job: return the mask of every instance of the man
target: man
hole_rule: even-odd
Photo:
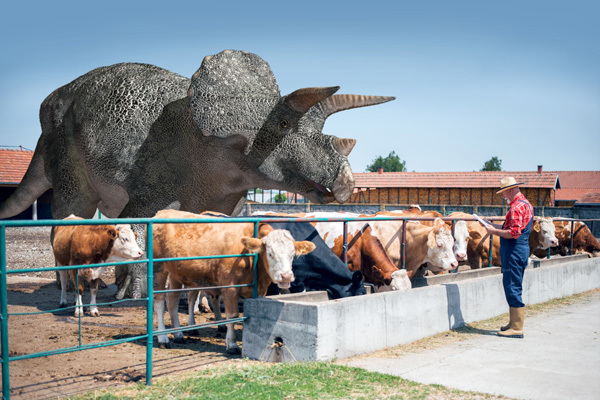
[[[522,286],[524,271],[528,263],[529,253],[529,247],[528,240],[533,220],[533,207],[520,191],[518,186],[524,183],[517,183],[513,177],[506,177],[501,179],[501,188],[496,194],[502,193],[503,198],[510,203],[510,208],[507,214],[503,225],[499,225],[490,223],[484,226],[490,235],[496,235],[500,237],[500,252],[503,276],[503,285],[506,298],[510,308],[510,323],[500,328],[499,336],[515,338],[523,338],[524,306],[522,299]]]

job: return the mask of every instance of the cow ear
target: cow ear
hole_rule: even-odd
[[[352,273],[352,280],[353,286],[356,286],[362,283],[364,276],[360,270],[357,270]]]
[[[262,241],[261,239],[245,236],[244,235],[241,239],[242,244],[252,253],[258,253],[261,249],[262,245]]]
[[[375,265],[373,265],[373,268],[374,270],[380,278],[384,278],[384,274],[383,274],[382,270]],[[393,273],[392,276],[393,278]]]
[[[442,219],[438,217],[439,218],[435,218],[434,223],[434,224],[432,225],[437,226],[445,225],[445,223]]]
[[[259,225],[258,234],[259,238],[262,238],[266,236],[274,230],[274,229],[271,225],[265,224],[261,224]]]
[[[432,229],[428,235],[427,246],[430,248],[434,248],[437,246],[436,239],[436,235],[434,231]]]
[[[108,236],[114,239],[115,239],[117,235],[117,232],[115,228],[110,228],[107,230]]]
[[[536,232],[540,232],[541,228],[541,224],[540,223],[536,221],[537,223],[534,222],[533,226],[533,230]]]
[[[311,252],[316,248],[315,244],[309,241],[300,241],[294,243],[296,256],[300,256]]]
[[[475,240],[481,239],[481,235],[477,232],[476,231],[473,231],[469,232],[470,239],[471,238]]]

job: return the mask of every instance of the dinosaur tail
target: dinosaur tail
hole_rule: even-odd
[[[33,156],[32,160],[26,173],[16,190],[10,197],[0,204],[0,219],[8,218],[16,215],[22,212],[32,205],[37,198],[41,196],[44,192],[53,186],[46,176],[44,166],[44,158],[41,152],[36,151]]]

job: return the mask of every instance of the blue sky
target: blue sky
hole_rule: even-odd
[[[352,2],[313,0],[294,2],[272,1],[236,2],[175,1],[156,3],[149,1],[56,1],[10,2],[3,5],[0,20],[0,145],[34,149],[40,134],[38,114],[41,101],[55,89],[96,67],[122,62],[146,62],[191,78],[205,56],[230,48],[257,53],[270,64],[283,95],[308,86],[341,86],[339,93],[395,96],[397,100],[383,105],[341,112],[329,117],[323,133],[357,139],[357,144],[349,158],[354,171],[361,172],[378,156],[394,151],[405,161],[408,171],[478,171],[493,155],[501,159],[504,171],[536,170],[538,164],[546,170],[600,170],[600,30],[600,2],[595,0],[545,1],[380,1]]]

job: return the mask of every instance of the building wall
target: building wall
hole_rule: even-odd
[[[348,203],[362,204],[411,204],[460,205],[503,205],[503,200],[501,195],[495,194],[497,189],[483,188],[380,188],[374,189],[363,190],[357,193],[353,194]],[[521,190],[527,199],[535,206],[552,206],[554,202],[553,191],[549,189],[527,188],[522,188]]]

